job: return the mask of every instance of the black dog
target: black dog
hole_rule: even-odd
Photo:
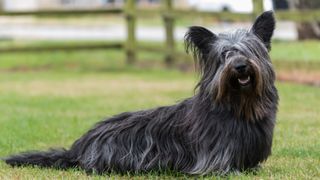
[[[221,34],[217,35],[202,27],[191,27],[185,37],[186,48],[194,54],[201,76],[195,95],[175,105],[135,112],[128,112],[120,114],[99,123],[75,142],[69,150],[61,149],[53,149],[46,152],[29,152],[5,158],[6,163],[14,166],[27,165],[37,165],[43,167],[66,168],[79,167],[89,172],[105,173],[110,171],[123,172],[145,172],[153,170],[158,171],[168,169],[189,174],[226,173],[232,171],[240,171],[256,167],[270,155],[278,101],[277,91],[274,85],[275,75],[268,53],[271,47],[270,42],[275,26],[275,21],[273,13],[269,11],[259,16],[250,30],[238,30],[229,34]]]

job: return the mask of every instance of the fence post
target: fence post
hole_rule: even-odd
[[[164,6],[165,12],[164,10],[163,18],[165,26],[166,40],[166,55],[165,60],[166,64],[170,66],[174,61],[175,46],[174,31],[174,18],[172,15],[173,5],[173,1],[171,0],[164,0]]]
[[[261,14],[264,10],[263,4],[263,0],[253,0],[253,19],[254,19]]]
[[[136,39],[135,35],[136,27],[136,16],[135,12],[136,6],[136,1],[134,0],[127,0],[125,9],[125,13],[127,26],[127,41],[125,46],[126,52],[126,59],[128,64],[132,64],[135,62],[136,58]]]

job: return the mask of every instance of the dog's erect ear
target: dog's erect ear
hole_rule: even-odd
[[[216,41],[217,37],[214,33],[203,27],[197,26],[191,26],[185,36],[185,44],[186,50],[187,52],[192,51],[193,55],[198,58],[205,58],[205,57],[210,51],[212,45],[215,39]]]
[[[274,16],[273,11],[267,11],[263,13],[255,20],[255,21],[251,29],[252,32],[256,35],[263,41],[269,51],[271,48],[271,38],[273,34],[275,27],[275,20]]]

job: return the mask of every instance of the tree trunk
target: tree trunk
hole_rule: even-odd
[[[297,23],[298,38],[299,40],[310,39],[320,39],[320,22],[306,22],[304,23]],[[294,3],[296,9],[301,10],[320,9],[320,1],[318,0],[288,0],[296,3]]]

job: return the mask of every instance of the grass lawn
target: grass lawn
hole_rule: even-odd
[[[45,150],[50,147],[69,147],[76,139],[97,122],[109,116],[125,111],[131,111],[163,105],[168,105],[192,95],[194,85],[197,79],[192,72],[184,73],[158,67],[163,65],[163,55],[150,53],[139,53],[139,67],[128,67],[125,63],[125,57],[123,52],[113,50],[109,51],[95,50],[96,51],[23,53],[0,54],[0,157],[32,149]],[[240,176],[230,175],[230,178],[245,179],[315,179],[320,177],[320,130],[320,92],[319,88],[286,83],[277,83],[280,95],[280,103],[277,124],[274,137],[273,154],[257,174],[241,174]],[[189,177],[180,174],[167,172],[160,176],[154,173],[122,176],[115,174],[103,176],[87,176],[83,171],[75,170],[61,171],[28,167],[22,168],[11,168],[0,161],[0,179],[86,179],[91,178],[96,179],[108,177],[116,179],[124,178],[137,179]],[[319,55],[320,47],[319,42],[307,41],[286,43],[282,42],[275,42],[273,46],[271,56],[277,68],[299,68],[303,67],[309,70],[320,71],[320,60]],[[14,46],[20,46],[20,42],[10,42]],[[6,43],[0,43],[0,47],[8,47]],[[40,42],[39,45],[48,45],[48,42]],[[213,179],[212,175],[204,178]],[[177,48],[182,51],[182,45]],[[27,42],[24,46],[30,46]]]
[[[84,71],[68,71],[62,70],[52,71],[0,72],[0,157],[17,152],[35,149],[44,150],[50,147],[69,147],[73,141],[81,135],[96,122],[108,116],[125,111],[130,111],[162,105],[167,105],[192,95],[193,89],[196,79],[192,73],[187,74],[171,70],[142,70],[133,68],[128,70],[118,71]],[[319,88],[283,83],[278,83],[277,86],[281,97],[277,123],[274,136],[273,153],[257,174],[242,174],[238,176],[230,175],[230,178],[249,179],[315,179],[320,177],[320,140],[320,114],[319,110],[320,104],[320,92]],[[149,179],[154,178],[189,178],[186,176],[175,173],[165,173],[160,176],[154,173],[135,175],[120,175],[114,174],[102,176],[93,175],[89,176],[82,171],[76,170],[61,171],[49,169],[42,169],[29,167],[21,168],[11,168],[0,161],[0,179],[85,179],[89,178],[98,179],[112,178],[116,179],[125,178]],[[202,178],[213,179],[212,175]]]
[[[58,69],[95,70],[102,71],[123,68],[125,65],[125,54],[123,51],[115,50],[85,50],[81,51],[59,51],[30,53],[1,53],[0,58],[0,69],[21,70],[30,69]],[[320,60],[319,55],[320,49],[320,45],[319,41],[303,41],[299,42],[293,41],[291,42],[275,41],[272,46],[272,50],[270,54],[272,60],[276,68],[279,69],[289,70],[298,68],[300,69],[318,71],[320,68]],[[53,41],[0,41],[0,49],[11,47],[37,47],[46,46],[44,47],[56,46],[60,44],[69,45],[78,44],[82,45],[87,44],[89,45],[105,43],[101,41]],[[145,52],[138,52],[138,58],[143,65],[149,68],[152,66],[161,66],[164,58],[164,52],[159,53]],[[149,47],[158,47],[163,48],[164,44],[152,42],[139,42],[139,44]],[[191,58],[185,58],[185,56],[177,57],[178,63],[192,64]],[[176,42],[178,52],[184,52],[184,46],[183,42]]]

